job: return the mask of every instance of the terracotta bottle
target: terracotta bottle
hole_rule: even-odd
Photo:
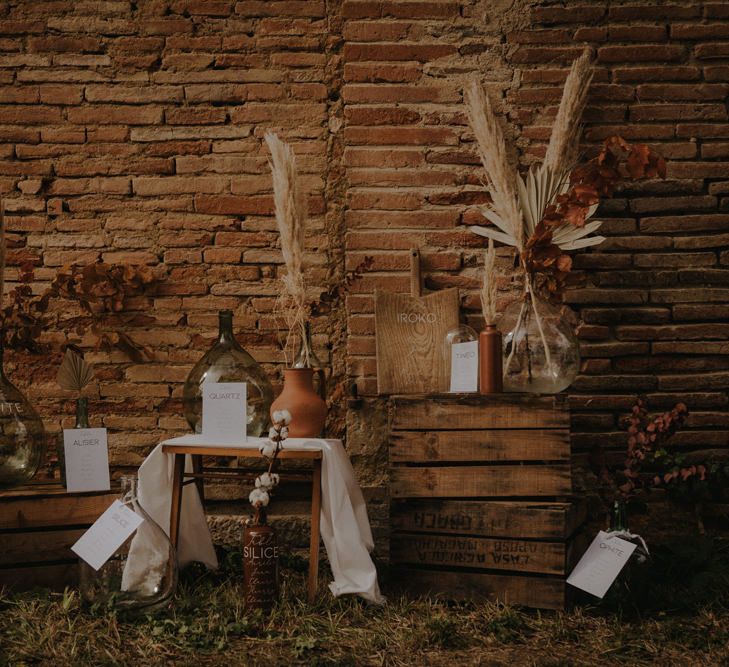
[[[486,325],[479,335],[479,388],[480,394],[502,393],[503,389],[502,364],[502,333],[496,329],[495,325]]]
[[[272,608],[279,596],[279,573],[278,569],[279,549],[275,530],[267,524],[265,507],[257,507],[252,524],[245,526],[243,533],[243,555],[245,594],[245,604],[247,608],[268,610]]]
[[[289,437],[319,437],[323,429],[327,415],[327,407],[326,403],[315,390],[313,384],[314,370],[310,368],[298,368],[284,370],[284,385],[281,393],[271,406],[271,415],[274,411],[285,409],[289,411],[292,418],[289,428]]]

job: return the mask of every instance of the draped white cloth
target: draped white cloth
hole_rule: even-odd
[[[381,603],[385,600],[380,593],[374,564],[370,556],[374,544],[363,495],[356,481],[353,469],[341,441],[311,438],[289,438],[284,443],[284,448],[290,450],[322,450],[322,481],[321,533],[334,577],[329,587],[334,595],[357,594],[370,602]],[[165,531],[169,533],[173,467],[173,456],[164,454],[162,448],[163,444],[204,446],[209,445],[201,435],[189,435],[165,441],[157,446],[142,464],[138,474],[138,498],[143,508]],[[178,550],[179,564],[183,566],[193,561],[198,561],[213,569],[218,565],[203,507],[194,484],[187,484],[183,489]],[[234,447],[255,452],[267,438],[248,438],[245,443],[225,446]],[[191,462],[188,456],[185,468],[191,472]]]

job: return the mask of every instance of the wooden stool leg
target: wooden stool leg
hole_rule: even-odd
[[[308,581],[308,602],[313,603],[316,597],[318,581],[319,553],[320,531],[321,495],[321,468],[322,464],[321,459],[316,459],[314,463],[312,486],[311,532],[309,572]]]
[[[203,471],[202,459],[202,455],[191,455],[193,472],[196,474],[201,475]],[[195,478],[195,483],[201,502],[204,503],[204,480],[201,476]]]
[[[177,549],[179,538],[179,530],[183,485],[183,481],[185,461],[185,454],[174,454],[174,461],[170,516],[170,532],[169,536],[172,544]]]

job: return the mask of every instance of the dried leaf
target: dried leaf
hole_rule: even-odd
[[[93,367],[84,360],[83,356],[69,347],[67,349],[57,375],[57,382],[62,389],[80,393],[94,379]]]

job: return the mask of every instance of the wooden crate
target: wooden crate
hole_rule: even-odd
[[[410,592],[438,594],[453,599],[498,599],[509,603],[548,609],[564,608],[566,601],[566,577],[579,552],[574,537],[585,518],[584,506],[572,501],[571,458],[569,440],[569,412],[563,397],[504,394],[492,397],[468,395],[396,396],[391,399],[390,473],[391,481],[391,529],[390,558],[397,578]]]
[[[60,483],[36,484],[0,491],[0,537],[3,547],[0,551],[0,586],[6,586],[14,590],[24,590],[39,586],[60,590],[69,585],[76,585],[78,569],[77,558],[69,548],[108,507],[118,495],[116,491],[69,494]]]

